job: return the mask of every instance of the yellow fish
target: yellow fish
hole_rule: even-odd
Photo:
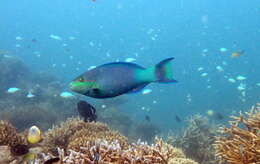
[[[208,116],[213,116],[215,112],[213,111],[215,110],[210,109],[206,112]]]
[[[231,54],[231,58],[237,58],[241,56],[244,52],[243,50],[238,50],[240,51],[236,51]]]
[[[23,162],[28,163],[34,163],[37,156],[36,154],[32,153],[28,152],[30,153],[27,153],[23,158]]]
[[[34,144],[35,144],[41,141],[42,139],[42,133],[40,129],[36,126],[33,126],[29,129],[27,139],[29,143]]]

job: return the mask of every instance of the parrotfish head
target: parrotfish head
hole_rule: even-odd
[[[81,76],[77,78],[70,83],[70,89],[75,92],[85,95],[89,96],[91,95],[98,90],[98,86],[96,82],[94,81],[89,81],[85,79],[83,79],[85,78]]]

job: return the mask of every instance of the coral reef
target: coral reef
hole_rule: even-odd
[[[230,164],[260,164],[260,103],[256,107],[252,107],[250,111],[244,114],[240,113],[240,116],[234,116],[230,117],[234,120],[230,121],[231,127],[222,127],[220,130],[223,136],[217,137],[217,139],[214,146],[216,150],[216,155],[219,157],[220,161],[225,161]]]
[[[16,159],[14,157],[11,153],[11,151],[9,146],[0,146],[0,163],[3,164],[9,164],[14,160]]]
[[[165,143],[160,139],[157,138],[154,145],[149,145],[140,141],[135,144],[130,144],[127,138],[123,136],[119,133],[110,129],[104,124],[99,122],[95,123],[93,122],[87,123],[77,118],[71,118],[66,121],[46,132],[45,138],[43,144],[45,147],[45,153],[49,153],[42,159],[47,160],[57,156],[61,159],[63,163],[87,163],[85,164],[94,163],[122,164],[133,163],[140,164],[144,163],[149,164],[149,163],[154,164],[155,163],[162,164],[166,163],[173,164],[181,163],[186,164],[195,164],[195,162],[186,158],[181,150],[173,147],[170,145]]]
[[[75,132],[80,130],[86,127],[86,123],[78,118],[68,118],[66,122],[63,122],[58,125],[54,126],[53,128],[48,130],[45,134],[45,138],[43,142],[44,145],[47,152],[57,153],[57,149],[56,148],[58,147],[66,150],[69,143],[69,138],[72,137]]]
[[[87,147],[88,143],[94,142],[98,139],[102,140],[106,140],[109,143],[111,143],[116,140],[120,143],[119,144],[124,148],[129,146],[127,138],[123,136],[118,132],[107,129],[108,130],[104,129],[100,131],[98,128],[100,126],[104,126],[100,123],[86,123],[88,124],[86,128],[82,129],[81,130],[76,132],[69,140],[68,150],[69,149],[77,151],[80,151],[80,147]],[[94,130],[90,130],[93,128],[94,126]]]
[[[34,163],[41,163],[53,161],[65,164],[145,164],[197,164],[197,163],[186,157],[181,149],[176,148],[171,145],[166,143],[161,139],[156,138],[154,144],[149,145],[145,142],[137,141],[139,142],[130,144],[127,138],[115,131],[109,129],[107,125],[99,122],[85,122],[77,118],[69,118],[66,122],[62,122],[61,124],[54,127],[45,133],[44,141],[34,147],[30,147],[18,143],[23,143],[23,140],[18,138],[16,142],[20,140],[20,142],[13,144],[14,141],[10,142],[6,140],[1,139],[0,154],[0,163],[20,163],[27,162],[28,156],[33,155]],[[2,121],[0,125],[1,134],[10,140],[12,137],[16,139],[19,135],[14,127],[10,124]],[[13,136],[8,135],[13,134]]]
[[[26,142],[25,138],[17,132],[16,128],[9,123],[5,121],[2,121],[1,119],[0,124],[0,145],[4,145],[13,146],[21,144],[25,144]]]
[[[210,124],[207,118],[200,115],[195,115],[189,119],[188,120],[188,126],[181,135],[176,138],[174,142],[173,140],[175,146],[182,148],[182,149],[189,158],[193,159],[201,164],[215,164],[217,163],[214,152],[213,144],[215,140],[215,136],[218,135],[216,126]]]
[[[122,146],[126,146],[128,145],[127,140],[127,138],[123,136],[119,133],[115,131],[110,130],[107,125],[104,124],[99,122],[87,122],[87,123],[82,120],[78,118],[70,118],[65,122],[63,122],[58,126],[53,127],[53,128],[46,132],[44,141],[43,141],[46,148],[45,148],[47,152],[51,152],[54,154],[58,153],[57,152],[57,147],[61,148],[65,150],[70,149],[74,150],[79,151],[80,147],[85,145],[89,142],[95,141],[97,139],[104,139],[111,143],[113,141],[117,139]]]
[[[19,134],[14,126],[7,122],[2,120],[0,120],[0,164],[10,164],[12,161],[17,162],[13,164],[20,163],[21,159],[20,155],[28,152],[28,149],[25,137],[23,134]]]
[[[155,144],[153,145],[149,145],[145,143],[141,142],[137,142],[136,144],[132,144],[129,148],[125,149],[121,147],[120,143],[116,141],[110,143],[105,140],[98,140],[91,142],[87,142],[85,146],[80,148],[80,151],[69,150],[67,155],[62,149],[58,149],[59,159],[65,164],[76,164],[80,163],[85,164],[198,164],[190,159],[187,159],[181,150],[173,147],[171,145],[167,144],[160,139],[156,139]],[[54,157],[48,155],[44,155],[42,160],[48,160]]]

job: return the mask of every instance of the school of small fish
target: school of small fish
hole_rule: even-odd
[[[222,72],[225,79],[227,79],[227,82],[231,83],[236,85],[236,88],[239,92],[242,97],[244,97],[246,96],[247,82],[248,81],[246,76],[242,75],[236,75],[232,77],[230,73],[225,71],[225,67],[228,66],[228,62],[226,61],[222,61],[221,65],[218,65],[214,68],[216,68],[217,72]],[[200,74],[201,77],[207,77],[207,82],[210,82],[209,73],[204,70],[207,70],[203,67],[198,67],[197,70]],[[233,58],[237,58],[241,56],[244,52],[243,50],[239,50],[231,53],[230,57]],[[218,50],[223,54],[225,54],[229,52],[228,48],[222,47]],[[209,49],[203,49],[202,52],[202,56],[205,57],[209,51]],[[190,94],[187,101],[189,102],[191,101]],[[206,87],[209,89],[213,86],[209,85]],[[256,83],[256,86],[260,86],[260,83]],[[245,100],[247,99],[243,98],[242,101],[247,101]],[[211,113],[211,111],[208,112]]]

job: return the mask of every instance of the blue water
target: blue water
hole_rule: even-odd
[[[152,89],[152,93],[145,95],[140,94],[122,96],[128,100],[127,104],[121,106],[121,111],[128,113],[138,120],[143,120],[146,114],[150,115],[152,121],[166,129],[173,128],[180,125],[173,119],[176,114],[183,119],[193,114],[199,113],[205,115],[207,110],[211,109],[227,115],[231,114],[233,110],[244,110],[259,101],[260,81],[260,57],[259,52],[260,44],[260,11],[259,0],[244,1],[240,0],[221,0],[215,1],[203,0],[197,1],[185,0],[98,0],[94,2],[90,0],[21,0],[5,1],[0,2],[0,49],[9,51],[11,55],[18,56],[31,68],[36,71],[44,71],[51,72],[66,82],[68,82],[87,70],[91,66],[117,61],[124,61],[127,57],[135,58],[137,63],[146,67],[151,66],[168,57],[175,57],[173,63],[174,77],[180,83],[172,84],[151,84],[147,88]],[[247,80],[230,83],[227,78],[235,78],[239,75],[245,76]],[[237,58],[230,58],[232,51],[245,50],[244,54]],[[237,89],[240,83],[246,84],[246,88],[242,92]],[[49,37],[51,34],[59,36],[63,40],[56,40]],[[219,72],[215,66],[222,66],[225,71]],[[226,48],[227,52],[221,52],[219,48]],[[23,40],[16,40],[17,36],[21,36]],[[198,71],[198,67],[204,67],[203,71]],[[201,73],[209,73],[204,78]],[[94,103],[100,100],[93,100]]]

